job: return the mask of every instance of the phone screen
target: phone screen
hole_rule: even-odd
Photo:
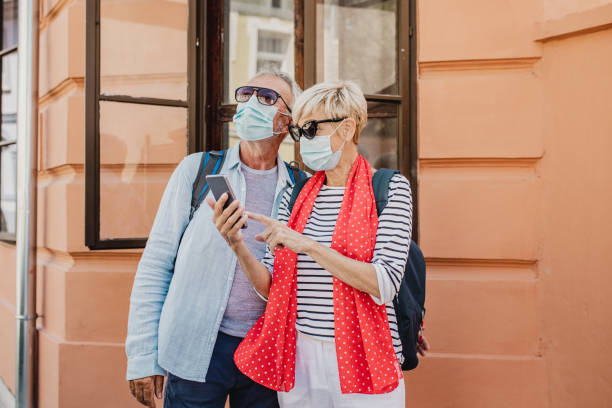
[[[228,180],[226,176],[222,175],[207,175],[206,180],[214,196],[215,200],[219,200],[222,195],[227,192],[228,194],[228,199],[224,205],[223,209],[226,209],[236,198],[234,193]],[[245,223],[242,228],[246,228],[247,224]]]
[[[226,176],[220,175],[206,175],[206,180],[211,189],[215,200],[219,200],[223,194],[227,192],[229,197],[224,206],[224,209],[228,207],[235,199],[235,196]]]

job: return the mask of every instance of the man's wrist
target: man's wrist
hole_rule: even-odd
[[[230,244],[230,248],[233,250],[236,255],[240,256],[242,252],[246,249],[248,250],[243,240],[239,240],[238,242],[232,243]]]

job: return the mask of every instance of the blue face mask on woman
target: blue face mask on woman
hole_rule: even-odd
[[[283,132],[275,132],[273,127],[274,117],[278,111],[278,107],[271,105],[264,105],[258,102],[257,97],[252,97],[246,102],[242,103],[238,103],[237,112],[233,117],[233,121],[236,127],[237,133],[241,139],[249,141],[256,141],[268,138]],[[281,112],[283,114],[289,116],[287,113]]]
[[[336,167],[340,159],[342,153],[342,149],[347,140],[345,139],[339,149],[335,152],[332,151],[331,144],[331,138],[333,135],[342,124],[342,121],[334,130],[330,135],[320,135],[310,139],[304,137],[300,139],[300,154],[305,165],[315,171],[330,170]]]

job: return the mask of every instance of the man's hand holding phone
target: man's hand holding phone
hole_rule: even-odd
[[[230,197],[228,192],[224,192],[217,201],[210,197],[206,201],[213,211],[213,221],[220,233],[232,248],[241,243],[242,239],[241,229],[246,225],[247,217],[244,206],[241,206],[239,200],[233,200],[226,208],[225,206]]]

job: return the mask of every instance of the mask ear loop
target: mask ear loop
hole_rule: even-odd
[[[337,131],[343,124],[346,119],[343,119],[340,123],[335,129],[334,132],[333,132],[329,135],[330,137],[334,135],[333,134],[337,132]],[[345,135],[344,138],[343,142],[337,151],[341,151],[345,144],[348,139],[347,139]]]
[[[279,110],[277,110],[280,114],[291,117],[292,115],[288,113],[283,112]],[[274,135],[278,135],[283,133],[283,131],[275,131],[273,130],[272,134]],[[287,127],[287,131],[288,133],[288,129]]]

